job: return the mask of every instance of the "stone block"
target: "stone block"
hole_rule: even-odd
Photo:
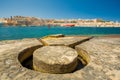
[[[64,46],[68,46],[74,48],[74,47],[82,42],[83,42],[91,38],[92,37],[72,37],[68,36],[70,37],[66,37],[52,38],[43,38],[39,40],[44,44],[42,45],[49,46],[62,46],[60,45]]]
[[[77,56],[78,56],[76,51],[74,49],[64,46],[44,46],[44,47],[37,49],[33,54],[33,66],[35,70],[43,72],[52,73],[65,73],[72,72],[74,69],[75,71],[75,69],[77,65]]]

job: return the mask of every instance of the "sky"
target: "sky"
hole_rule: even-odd
[[[30,16],[42,18],[59,19],[92,19],[99,18],[107,20],[118,21],[120,21],[120,0],[0,0],[0,17],[7,17],[20,15],[21,16]]]

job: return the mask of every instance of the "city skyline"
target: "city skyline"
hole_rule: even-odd
[[[88,19],[101,18],[106,20],[119,21],[120,21],[120,15],[119,17],[120,11],[119,12],[120,5],[120,1],[118,0],[111,0],[107,1],[103,0],[71,0],[1,0],[0,6],[1,5],[0,9],[1,9],[0,17],[7,17],[16,15],[29,16],[37,17],[42,18],[65,19],[77,19],[79,18],[84,19]]]

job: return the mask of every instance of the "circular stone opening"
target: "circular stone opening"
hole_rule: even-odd
[[[29,47],[20,52],[18,56],[18,59],[22,66],[28,69],[34,70],[33,67],[33,54],[35,51],[36,50],[42,47],[43,46],[32,46],[34,47]],[[90,62],[90,58],[87,52],[84,50],[78,47],[77,47],[74,49],[72,50],[76,50],[78,55],[77,58],[77,67],[76,64],[75,61],[76,62],[76,58],[75,58],[74,62],[75,60],[74,64],[75,63],[75,66],[73,66],[77,68],[74,69],[73,67],[73,71],[72,69],[69,73],[73,73],[83,68]],[[56,46],[53,47],[55,47],[54,50],[55,51],[57,51]],[[55,67],[53,70],[56,69]],[[71,49],[70,47],[69,49]],[[62,66],[64,66],[63,64]],[[66,71],[65,73],[67,73]],[[61,68],[62,70],[62,67]]]
[[[41,48],[40,48],[35,51],[34,50],[33,57],[33,66],[34,70],[47,73],[58,73],[56,74],[61,73],[67,73],[71,72],[75,70],[78,62],[77,63],[77,58],[78,54],[77,54],[76,50],[73,49],[65,46],[45,46]]]

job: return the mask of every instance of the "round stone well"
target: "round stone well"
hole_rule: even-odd
[[[55,74],[64,73],[68,73],[74,71],[76,69],[77,65],[78,61],[77,63],[77,58],[78,54],[77,54],[76,50],[73,49],[69,47],[63,46],[45,46],[43,47],[38,49],[34,51],[33,56],[33,66],[34,70],[47,73],[57,73]]]

